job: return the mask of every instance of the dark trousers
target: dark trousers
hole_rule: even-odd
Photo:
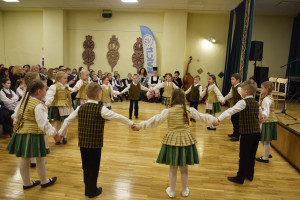
[[[198,104],[200,103],[196,102],[190,101],[190,107],[192,107],[196,109],[197,111],[198,109]],[[192,117],[191,120],[194,120],[195,121]]]
[[[237,113],[231,116],[231,121],[233,125],[233,135],[234,137],[239,139],[240,134],[239,131],[239,113]]]
[[[250,180],[252,180],[254,176],[255,154],[256,155],[257,150],[260,138],[260,133],[255,133],[251,134],[241,134],[240,144],[240,148],[239,159],[240,157],[239,164],[239,170],[237,174],[237,178],[242,181],[246,178]]]
[[[138,111],[139,107],[138,106],[138,101],[140,100],[131,100],[130,98],[130,105],[129,112],[129,116],[132,117],[133,108],[133,104],[135,104],[134,107],[134,112],[135,110],[134,115],[137,116],[138,116]]]
[[[82,162],[82,166],[84,178],[85,188],[85,194],[87,195],[91,195],[96,193],[97,189],[97,182],[100,165],[101,155],[101,148],[86,148],[80,147],[81,156]]]

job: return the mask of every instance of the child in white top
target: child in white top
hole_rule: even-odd
[[[117,91],[113,90],[113,86],[109,83],[109,77],[105,77],[103,78],[102,91],[102,97],[101,101],[103,102],[103,106],[104,106],[110,110],[111,108],[111,103],[114,99],[113,98],[114,93],[115,95],[119,95],[120,93]]]
[[[16,93],[18,96],[20,100],[23,96],[24,92],[26,88],[25,82],[24,79],[19,79],[16,84],[17,90],[16,88]]]
[[[0,92],[0,100],[3,104],[3,107],[9,110],[14,111],[14,110],[17,106],[19,102],[19,98],[15,93],[15,92],[10,89],[11,85],[11,81],[7,78],[3,78],[1,81],[2,88]]]
[[[75,109],[79,106],[87,102],[88,99],[86,95],[86,86],[88,85],[89,81],[88,82],[89,76],[89,72],[87,70],[83,69],[82,71],[81,69],[79,76],[80,80],[78,81],[77,82],[73,89],[74,89],[74,93],[78,91],[78,94],[76,96],[75,105]]]

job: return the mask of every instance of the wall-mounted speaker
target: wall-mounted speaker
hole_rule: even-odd
[[[111,18],[112,16],[112,10],[103,10],[102,17],[105,18]]]
[[[263,53],[263,42],[259,41],[252,41],[251,44],[250,55],[249,60],[252,61],[262,61]]]

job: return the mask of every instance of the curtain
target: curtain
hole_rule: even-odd
[[[294,20],[292,34],[291,42],[290,47],[288,63],[293,61],[300,57],[300,13],[297,14],[299,15],[295,17]],[[294,62],[287,68],[286,75],[289,76],[300,76],[300,60]]]

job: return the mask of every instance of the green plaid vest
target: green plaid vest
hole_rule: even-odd
[[[194,84],[192,84],[191,92],[191,96],[190,100],[193,102],[199,102],[200,95],[199,94],[199,89],[200,85],[194,86]]]
[[[101,115],[102,105],[97,104],[93,103],[87,103],[82,105],[81,105],[78,111],[78,146],[86,148],[102,148],[103,146],[103,136],[105,121],[105,119],[101,117]]]
[[[129,99],[132,100],[138,100],[139,98],[140,93],[140,89],[141,87],[139,82],[137,85],[135,85],[132,83],[130,84],[129,95]]]
[[[259,103],[253,98],[247,98],[243,100],[246,102],[246,108],[239,113],[239,126],[240,132],[241,134],[245,134],[260,133],[259,118]]]
[[[240,83],[239,85],[235,87],[233,85],[232,88],[232,96],[231,100],[234,106],[240,99],[241,101],[242,97],[241,96],[238,92],[238,88],[240,87]]]

